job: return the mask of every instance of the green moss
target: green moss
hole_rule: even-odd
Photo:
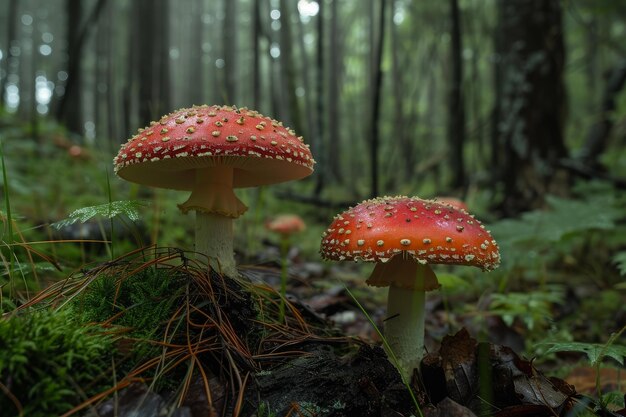
[[[150,268],[122,279],[109,275],[99,277],[91,283],[89,287],[76,301],[73,306],[83,322],[106,322],[130,329],[128,335],[135,338],[150,339],[158,338],[164,325],[172,316],[181,299],[184,288],[182,276],[173,274],[171,270]]]
[[[86,397],[101,391],[113,382],[108,375],[113,349],[113,338],[104,334],[99,327],[86,326],[75,319],[69,310],[54,311],[43,310],[25,314],[12,316],[4,320],[0,320],[0,381],[19,402],[23,408],[23,414],[31,417],[60,415],[80,403]],[[3,415],[18,415],[16,406],[6,393],[0,393],[0,409]]]
[[[123,337],[132,339],[132,349],[116,370],[118,376],[125,376],[133,369],[147,360],[162,354],[162,347],[155,342],[163,341],[166,327],[181,303],[188,280],[182,273],[177,273],[169,269],[148,268],[140,272],[120,277],[109,275],[103,275],[92,281],[87,289],[78,297],[70,307],[83,323],[106,323],[124,329]],[[169,386],[176,386],[184,370],[179,369],[165,378],[158,378],[155,384],[156,390]],[[156,377],[159,373],[156,368],[143,373],[143,377]]]

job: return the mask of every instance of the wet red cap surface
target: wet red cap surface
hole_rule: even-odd
[[[143,129],[122,146],[114,161],[115,171],[120,177],[133,182],[158,187],[190,191],[195,183],[195,169],[219,166],[228,166],[234,168],[233,187],[249,187],[276,183],[304,178],[312,173],[314,162],[309,148],[295,132],[280,123],[253,110],[226,106],[208,106],[204,105],[179,110],[167,115]]]
[[[427,200],[411,197],[397,196],[399,197],[382,197],[365,201],[337,216],[324,234],[320,250],[322,257],[328,260],[356,260],[378,262],[386,262],[395,255],[403,253],[424,264],[444,264],[467,265],[478,267],[484,270],[494,270],[499,264],[500,258],[498,246],[491,235],[480,222],[464,210],[432,200]]]

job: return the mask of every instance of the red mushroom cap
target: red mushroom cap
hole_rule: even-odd
[[[303,231],[307,228],[304,222],[299,216],[295,215],[290,215],[286,214],[277,216],[266,224],[266,228],[271,231],[284,235],[289,235]]]
[[[434,201],[402,196],[377,198],[365,201],[337,216],[324,234],[320,251],[323,258],[330,260],[355,260],[385,262],[398,253],[408,254],[423,264],[451,264],[476,266],[485,270],[495,269],[499,264],[500,257],[498,246],[490,234],[479,221],[465,211]]]
[[[234,168],[233,187],[237,188],[276,183],[303,178],[312,173],[314,162],[309,148],[294,131],[285,127],[279,122],[250,109],[224,106],[208,106],[204,105],[179,110],[167,115],[143,129],[122,146],[118,154],[114,159],[115,171],[119,176],[127,180],[151,186],[191,191],[195,178],[194,169],[223,165]]]

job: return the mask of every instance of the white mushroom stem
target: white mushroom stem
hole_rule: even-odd
[[[237,277],[236,263],[234,258],[233,239],[233,219],[228,217],[211,213],[206,213],[202,211],[196,211],[196,224],[195,247],[196,252],[209,256],[209,263],[211,267],[221,274],[232,277]]]
[[[418,368],[423,355],[424,345],[425,299],[425,292],[401,288],[393,285],[389,287],[387,308],[388,312],[388,318],[385,322],[384,329],[384,335],[390,349],[398,363],[399,371],[403,374],[407,381],[410,381],[413,369]],[[388,352],[391,357],[392,353]]]
[[[402,374],[406,381],[410,381],[414,370],[418,368],[424,352],[425,295],[425,292],[439,287],[436,277],[430,266],[421,264],[410,257],[396,256],[386,263],[377,263],[368,283],[376,285],[389,285],[387,308],[387,318],[384,325],[384,335],[387,345],[388,354],[393,362],[397,361],[398,370]]]
[[[236,196],[233,191],[233,168],[226,166],[216,166],[196,170],[195,183],[190,196],[187,201],[178,207],[185,213],[191,210],[196,211],[195,249],[198,253],[208,256],[210,265],[220,273],[230,276],[237,276],[236,264],[234,259],[233,240],[233,219],[238,217],[248,209]]]

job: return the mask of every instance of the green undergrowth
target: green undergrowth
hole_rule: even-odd
[[[520,218],[503,220],[490,225],[494,238],[499,242],[502,261],[501,267],[489,276],[481,277],[482,282],[495,278],[490,286],[489,307],[490,313],[501,317],[507,325],[526,329],[526,344],[529,348],[548,338],[561,337],[563,342],[584,338],[589,342],[602,342],[607,340],[611,333],[620,329],[621,325],[616,319],[626,317],[624,274],[619,268],[620,255],[626,246],[626,197],[606,184],[591,182],[575,186],[573,198],[567,199],[547,196],[547,208],[524,213]],[[534,349],[530,349],[533,355],[542,353]],[[557,332],[556,320],[560,329],[567,331]],[[580,334],[572,329],[582,329]]]
[[[184,292],[189,286],[189,277],[171,270],[151,267],[133,274],[118,276],[105,273],[90,282],[88,286],[66,307],[74,313],[78,321],[86,324],[95,323],[109,328],[120,336],[121,341],[120,348],[125,358],[117,366],[116,373],[122,378],[146,360],[160,356],[163,351],[162,342],[178,341],[183,336],[180,331],[180,319],[174,322],[172,328],[172,337],[166,338],[166,330],[177,309],[182,305]],[[166,378],[159,378],[159,368],[154,368],[142,374],[143,378],[154,379],[154,389],[159,390],[176,386],[182,377],[180,369]]]
[[[110,368],[114,354],[114,338],[97,326],[87,326],[74,316],[71,309],[54,310],[50,309],[44,309],[37,311],[25,311],[21,314],[14,314],[0,321],[0,380],[2,392],[0,396],[1,416],[20,415],[32,417],[59,415],[69,410],[84,399],[99,392],[112,384]]]
[[[183,265],[152,265],[141,256],[134,260],[123,259],[88,270],[50,288],[48,294],[33,307],[19,309],[0,321],[0,415],[49,416],[62,414],[82,403],[89,405],[92,398],[105,390],[119,390],[129,381],[141,380],[168,398],[184,394],[181,390],[202,366],[204,372],[219,372],[230,365],[222,363],[226,350],[233,357],[238,357],[237,349],[256,349],[264,333],[254,319],[259,319],[256,303],[261,302],[270,307],[270,302],[256,301],[235,282],[185,265],[185,258],[182,254]],[[16,306],[8,301],[3,305],[8,312]],[[14,410],[7,415],[3,410]]]
[[[159,336],[158,332],[172,315],[179,302],[184,289],[185,277],[181,274],[173,274],[168,270],[150,268],[136,274],[130,275],[123,279],[110,275],[100,276],[91,283],[88,288],[75,298],[70,307],[75,311],[82,322],[105,323],[127,329],[126,336],[142,339],[150,339]]]
[[[122,379],[147,360],[159,356],[164,349],[157,343],[164,340],[168,322],[182,303],[182,297],[189,281],[182,272],[150,267],[136,273],[118,276],[107,273],[99,274],[67,303],[57,309],[41,307],[26,309],[0,320],[0,389],[0,410],[15,410],[6,415],[19,415],[20,409],[25,416],[44,416],[59,415],[117,383],[114,378]],[[184,370],[178,369],[168,373],[168,378],[158,378],[161,369],[155,367],[142,372],[141,377],[154,381],[153,388],[157,390],[176,387],[182,381]],[[180,327],[173,323],[172,332],[175,336],[167,341],[176,342],[183,337]],[[16,307],[7,301],[4,309],[10,310]]]

